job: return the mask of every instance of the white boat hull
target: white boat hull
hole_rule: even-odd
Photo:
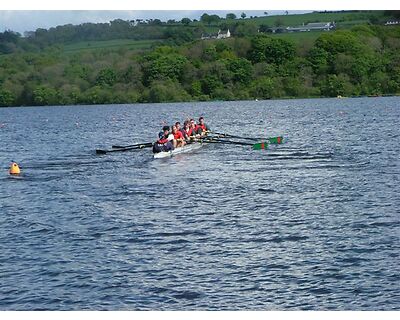
[[[179,148],[177,148],[173,150],[165,152],[161,152],[154,154],[154,158],[156,159],[161,158],[171,157],[178,154],[190,152],[201,148],[204,145],[201,143],[192,143],[194,144],[189,144]]]

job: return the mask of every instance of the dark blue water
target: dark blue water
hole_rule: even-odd
[[[400,310],[400,221],[399,154],[400,97],[387,98],[333,99],[142,105],[15,108],[0,108],[0,310],[351,310]],[[287,143],[265,151],[254,151],[245,146],[209,145],[191,154],[185,154],[169,159],[153,160],[150,149],[97,156],[93,150],[119,144],[153,141],[164,121],[168,123],[202,114],[213,129],[234,134],[265,136],[285,135]],[[22,170],[21,177],[10,177],[7,170],[11,160],[18,162]]]

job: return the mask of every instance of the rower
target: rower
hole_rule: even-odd
[[[153,153],[156,153],[170,151],[174,149],[174,138],[173,134],[170,133],[170,127],[168,126],[164,126],[159,134],[159,138],[154,144],[153,149]]]
[[[196,123],[194,119],[190,119],[191,131],[192,129],[191,133],[193,137],[194,136],[196,138],[200,138],[201,133],[202,135],[202,131],[201,127],[199,127]]]
[[[192,129],[190,120],[186,120],[184,123],[184,129],[183,129],[186,135],[187,142],[188,142],[192,139],[194,138],[194,134],[193,129]]]
[[[210,131],[210,128],[206,125],[204,121],[204,117],[200,117],[199,120],[199,122],[198,127],[201,128],[202,131],[201,134],[204,135],[209,131]]]
[[[174,137],[173,144],[174,144],[174,148],[181,147],[182,147],[185,145],[185,141],[184,136],[181,131],[178,130],[176,125],[173,125],[172,128],[172,133]]]
[[[177,130],[181,132],[185,140],[189,140],[189,138],[185,130],[183,130],[185,129],[181,127],[181,123],[180,122],[176,122],[175,125],[177,129]]]

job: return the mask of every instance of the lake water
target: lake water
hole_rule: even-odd
[[[400,166],[400,97],[382,98],[327,99],[132,105],[0,108],[0,310],[400,310]],[[202,115],[214,131],[249,136],[286,136],[287,142],[267,150],[254,150],[246,146],[211,144],[193,153],[155,161],[149,149],[96,156],[95,148],[109,148],[114,144],[153,142],[164,121],[168,123]],[[20,165],[22,174],[16,178],[7,173],[12,159]]]

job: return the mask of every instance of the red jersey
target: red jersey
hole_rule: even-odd
[[[191,126],[187,131],[185,128],[185,131],[188,136],[192,136],[193,130]]]
[[[166,138],[162,138],[156,141],[158,142],[156,143],[160,144],[164,144],[168,142],[169,140]]]
[[[183,135],[182,132],[178,131],[177,132],[172,135],[174,135],[174,139],[177,140],[182,139],[183,141],[184,137]]]

